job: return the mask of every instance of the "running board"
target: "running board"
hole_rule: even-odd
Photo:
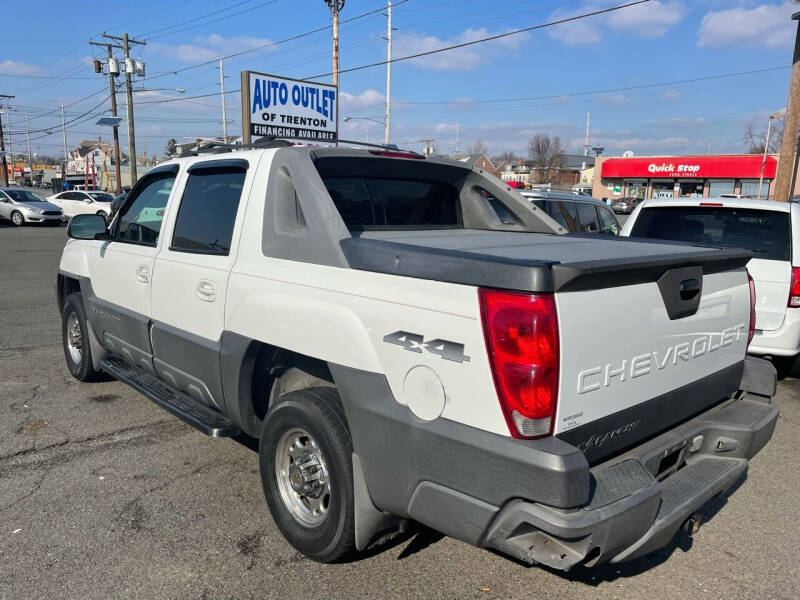
[[[231,437],[240,433],[240,429],[230,420],[216,410],[201,403],[185,393],[174,388],[160,379],[156,376],[118,356],[111,355],[103,359],[100,363],[101,368],[112,376],[143,394],[153,402],[202,432],[212,437]]]

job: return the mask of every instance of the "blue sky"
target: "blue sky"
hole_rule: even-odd
[[[393,65],[392,141],[419,150],[421,138],[433,138],[440,152],[453,152],[459,127],[461,151],[480,138],[493,153],[508,150],[524,155],[527,140],[536,132],[561,136],[570,151],[581,151],[586,113],[591,112],[591,144],[605,147],[609,156],[631,150],[638,154],[737,152],[742,150],[741,136],[747,123],[763,128],[769,114],[785,106],[795,27],[789,17],[799,6],[780,0],[654,0],[641,6]],[[2,9],[3,33],[0,49],[0,92],[18,96],[9,102],[13,149],[24,149],[24,114],[29,114],[33,152],[58,156],[62,152],[59,101],[67,104],[68,145],[100,135],[110,139],[110,130],[94,125],[97,115],[108,111],[107,94],[107,78],[93,73],[91,59],[104,52],[85,43],[104,31],[129,34],[149,41],[133,53],[147,63],[147,78],[137,78],[136,87],[168,89],[135,94],[138,151],[162,155],[166,139],[221,134],[219,96],[159,103],[155,101],[219,92],[219,73],[214,64],[163,75],[224,55],[265,45],[330,24],[330,15],[323,0],[206,0],[113,2],[113,11],[66,1],[37,2],[35,13],[24,3],[12,3]],[[395,58],[619,4],[625,0],[458,0],[410,0],[394,8]],[[330,29],[292,42],[277,44],[225,61],[226,89],[239,89],[239,71],[246,69],[299,78],[330,72]],[[340,115],[382,119],[386,72],[382,66],[341,75]],[[379,12],[341,26],[341,65],[343,69],[384,59],[386,18]],[[382,125],[355,119],[341,125],[341,137],[382,139]],[[342,20],[385,6],[385,0],[347,0]],[[227,94],[229,131],[241,131],[239,94]],[[754,74],[633,89],[628,88],[761,69],[777,69]],[[128,145],[124,126],[121,144]],[[172,89],[185,88],[183,96]]]

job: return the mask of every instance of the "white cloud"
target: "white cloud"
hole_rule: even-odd
[[[271,39],[242,36],[226,38],[217,34],[212,34],[206,37],[202,36],[195,36],[190,44],[169,45],[158,43],[150,43],[147,47],[151,52],[155,52],[172,59],[187,62],[211,60],[225,54],[230,54],[270,44]]]
[[[653,0],[646,4],[633,6],[604,14],[568,22],[554,27],[550,31],[550,36],[568,45],[583,45],[599,43],[603,38],[602,31],[608,30],[628,36],[636,36],[644,38],[654,38],[663,36],[670,28],[682,21],[687,12],[683,3],[677,0]],[[617,4],[616,0],[590,0],[577,9],[571,11],[557,10],[551,14],[550,19],[556,20],[593,12]]]
[[[0,72],[16,75],[30,75],[39,73],[41,70],[38,66],[20,61],[15,61],[8,59],[0,62]]]
[[[356,95],[345,92],[340,92],[339,97],[339,111],[340,115],[345,116],[351,112],[373,107],[380,112],[378,107],[385,103],[385,95],[373,89],[368,89]]]
[[[661,99],[666,100],[677,100],[681,98],[681,94],[679,90],[675,89],[669,89],[664,91],[661,95]]]
[[[497,40],[456,49],[408,61],[420,67],[436,70],[469,70],[486,63],[508,51],[518,49],[527,38],[526,34],[518,34]],[[441,39],[434,36],[425,36],[414,34],[397,35],[393,40],[393,51],[397,57],[407,56],[439,49],[456,44],[473,41],[491,36],[499,32],[491,33],[485,28],[474,29],[470,28],[453,38],[449,39]]]
[[[629,104],[631,100],[630,96],[620,93],[613,94],[609,93],[607,94],[601,94],[597,96],[597,101],[602,103],[620,106]]]
[[[761,46],[771,48],[791,47],[795,37],[796,24],[789,18],[799,7],[789,1],[778,5],[772,4],[762,4],[753,8],[735,8],[709,12],[703,17],[698,34],[698,45],[708,47],[743,46]]]

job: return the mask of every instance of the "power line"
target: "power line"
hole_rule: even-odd
[[[269,0],[262,3],[242,10],[207,21],[172,31],[168,31],[155,36],[150,36],[148,39],[152,40],[182,32],[199,27],[208,25],[260,8],[264,6],[278,2],[278,0]]]
[[[284,39],[234,53],[225,56],[221,56],[199,63],[174,70],[160,73],[148,78],[149,80],[169,75],[174,75],[178,73],[193,69],[210,64],[216,63],[220,60],[227,60],[231,58],[272,47],[302,38],[331,29],[332,25],[327,25],[322,27],[289,37]],[[381,8],[369,11],[341,21],[340,25],[358,20],[371,15],[379,13],[385,10],[385,6]],[[394,5],[394,7],[404,4],[409,0],[401,0]],[[650,1],[648,0],[639,0],[642,1]]]
[[[197,21],[207,17],[215,15],[251,2],[254,0],[243,0],[232,5],[212,12],[185,20],[181,22],[137,35],[141,37],[145,38],[153,34],[184,25],[185,24]]]
[[[437,49],[405,56],[376,62],[346,69],[339,69],[339,74],[352,72],[396,62],[414,59],[495,40],[531,31],[568,23],[582,19],[612,12],[649,2],[652,0],[638,0],[628,3],[560,19],[487,37],[452,45]],[[332,72],[325,73],[306,78],[308,80],[331,76]]]

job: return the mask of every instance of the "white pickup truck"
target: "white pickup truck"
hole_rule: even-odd
[[[89,381],[103,371],[130,385],[161,406],[211,436],[250,435],[260,440],[259,463],[267,504],[281,532],[296,549],[318,561],[335,561],[367,547],[375,536],[409,518],[470,543],[559,569],[632,559],[665,545],[682,526],[693,533],[699,523],[696,511],[743,476],[752,457],[770,440],[777,417],[774,367],[745,353],[754,325],[752,288],[746,268],[749,252],[568,234],[545,213],[479,168],[396,150],[292,147],[276,141],[258,149],[187,156],[158,166],[137,182],[109,227],[97,215],[77,215],[71,222],[56,284],[67,367],[78,380]]]

